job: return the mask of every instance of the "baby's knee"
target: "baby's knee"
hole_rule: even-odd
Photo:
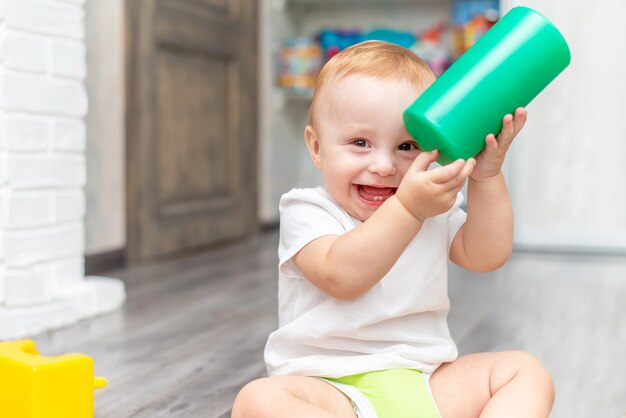
[[[532,382],[536,389],[540,390],[547,395],[550,399],[554,399],[554,386],[552,378],[545,366],[533,355],[527,352],[521,351],[511,351],[506,353],[507,355],[507,369],[512,370],[515,376],[519,376]]]
[[[549,381],[551,383],[552,379],[549,373],[541,361],[534,356],[530,353],[523,351],[513,351],[512,354],[514,360],[518,365],[521,371],[526,371],[533,374],[537,379]]]
[[[262,378],[251,382],[244,386],[239,393],[236,398],[233,406],[231,418],[266,418],[273,417],[277,407],[280,407],[280,402],[282,388],[276,386],[271,378]]]

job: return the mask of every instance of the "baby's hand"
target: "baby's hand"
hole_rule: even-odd
[[[417,219],[422,221],[445,212],[451,208],[455,201],[457,195],[475,166],[475,159],[470,159],[466,161],[458,160],[450,164],[427,171],[430,164],[436,160],[438,156],[437,150],[429,152],[423,152],[419,154],[405,175],[396,193],[397,198],[408,211]]]
[[[476,156],[476,166],[471,175],[472,180],[481,181],[487,178],[492,177],[500,173],[505,156],[513,140],[525,124],[527,117],[527,113],[524,108],[520,107],[515,110],[515,115],[508,114],[503,117],[503,126],[497,138],[492,134],[487,135],[485,139],[486,147]]]

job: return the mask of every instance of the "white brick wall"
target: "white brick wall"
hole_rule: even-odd
[[[68,116],[81,118],[85,116],[87,109],[87,98],[82,81],[78,81],[62,79],[52,79],[48,76],[41,76],[26,74],[16,74],[6,70],[0,79],[0,84],[2,91],[1,105],[5,110],[39,114],[49,114],[53,116]]]
[[[4,150],[0,149],[0,190],[2,190],[1,188],[6,186],[6,185],[8,178],[8,168],[7,170],[8,165],[7,160],[8,162],[8,156],[7,158],[8,153]]]
[[[3,37],[1,47],[6,69],[42,74],[47,71],[47,45],[45,40],[40,37],[36,37],[26,33],[9,32]]]
[[[51,43],[51,70],[54,75],[82,80],[86,75],[86,62],[85,58],[86,52],[85,47],[83,43],[71,40],[65,40]]]
[[[7,176],[9,184],[16,189],[21,189],[47,187],[66,187],[79,188],[83,186],[85,182],[85,159],[83,155],[72,155],[39,153],[31,154],[13,153],[9,153],[7,164]]]
[[[119,307],[124,299],[124,287],[121,282],[108,279],[84,280],[84,231],[86,163],[85,159],[86,129],[84,121],[88,106],[84,80],[87,72],[84,21],[84,0],[0,0],[0,339],[23,337]]]
[[[24,306],[40,305],[50,301],[46,288],[45,272],[35,266],[30,266],[23,268],[8,268],[5,277],[5,306],[8,308]]]
[[[54,122],[53,126],[52,143],[53,149],[58,151],[73,152],[84,152],[86,145],[86,128],[84,122],[80,120],[65,119],[57,118]]]
[[[39,34],[50,35],[51,39],[71,37],[83,41],[84,35],[84,12],[83,5],[84,1],[78,1],[73,4],[64,1],[54,0],[4,0],[4,16],[7,27]]]
[[[82,222],[78,222],[38,228],[21,229],[16,231],[5,230],[4,245],[6,262],[8,267],[22,267],[31,265],[38,262],[55,260],[73,255],[83,254],[84,248],[84,232]]]
[[[0,129],[4,132],[5,146],[9,151],[23,152],[36,151],[45,151],[49,149],[51,141],[50,134],[50,122],[48,118],[40,116],[34,116],[21,114],[9,113],[0,120]]]
[[[50,225],[53,220],[52,194],[38,191],[32,192],[4,191],[0,196],[0,221],[3,228],[7,230],[11,229],[28,228]]]
[[[54,220],[57,224],[72,221],[82,221],[85,215],[85,197],[84,193],[77,191],[63,191],[55,194],[53,198],[54,210],[53,212]]]

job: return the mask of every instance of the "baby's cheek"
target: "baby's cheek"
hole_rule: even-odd
[[[408,170],[414,161],[418,154],[415,154],[410,157],[403,160],[399,165],[398,170],[401,174],[403,176]]]

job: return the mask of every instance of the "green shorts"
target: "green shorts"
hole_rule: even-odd
[[[335,378],[323,378],[328,382],[344,393],[353,402],[358,418],[441,418],[440,414],[431,393],[429,383],[429,377],[418,370],[410,369],[389,369]]]

